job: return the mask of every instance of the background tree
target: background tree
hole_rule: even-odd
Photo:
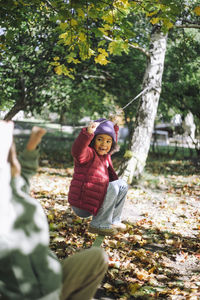
[[[200,74],[200,62],[199,58],[200,46],[199,39],[200,41],[200,35],[198,31],[194,29],[187,28],[185,29],[174,29],[170,34],[170,38],[168,44],[168,48],[165,65],[166,66],[163,78],[163,87],[160,104],[159,111],[167,117],[169,108],[170,107],[183,116],[190,110],[197,120],[200,118],[200,105],[198,105]]]
[[[112,106],[115,111],[115,104],[112,96],[106,91],[104,81],[105,83],[105,77],[100,73],[101,71],[98,72],[99,75],[96,75],[96,69],[92,66],[88,65],[86,62],[76,67],[77,71],[77,74],[74,80],[62,75],[59,76],[55,75],[51,80],[51,85],[49,89],[45,91],[49,99],[44,105],[46,111],[53,112],[57,113],[60,117],[59,124],[65,124],[78,125],[80,119],[87,116],[94,119],[99,117],[103,115],[108,116]],[[38,112],[36,108],[36,112]],[[48,114],[46,117],[48,118]]]
[[[10,24],[9,29],[4,29],[5,35],[1,36],[2,40],[4,38],[6,42],[6,46],[2,50],[1,56],[2,62],[0,67],[1,87],[1,106],[6,102],[8,107],[11,109],[4,119],[11,119],[15,114],[21,110],[28,111],[32,111],[37,106],[38,111],[48,99],[48,95],[44,93],[44,90],[49,88],[51,84],[51,79],[54,74],[49,69],[49,63],[52,61],[58,47],[56,44],[55,25],[47,19],[44,13],[38,10],[33,13],[31,9],[27,6],[26,11],[21,11],[21,21],[16,29],[14,24]]]
[[[151,19],[152,24],[157,23],[159,24],[153,26],[152,33],[150,37],[149,58],[143,81],[143,91],[147,88],[147,92],[142,95],[141,98],[136,119],[136,125],[133,134],[130,149],[126,154],[127,160],[120,166],[122,167],[121,172],[130,184],[134,177],[138,177],[143,171],[150,146],[150,142],[154,125],[154,123],[157,112],[158,103],[161,91],[162,77],[164,69],[164,65],[167,41],[167,33],[171,27],[169,20],[173,20],[174,23],[178,21],[181,22],[186,22],[187,27],[187,18],[190,22],[190,26],[191,28],[192,13],[195,3],[189,3],[187,0],[187,3],[180,2],[176,2],[175,7],[171,6],[172,10],[169,10],[170,18],[165,19],[166,15],[159,12],[158,11],[156,21],[155,18]],[[167,23],[168,29],[165,28]],[[193,21],[196,21],[195,16]]]
[[[10,1],[6,5],[7,13],[3,10],[5,17],[6,35],[9,31],[8,10],[12,17],[20,13],[20,11],[25,12],[27,8],[31,9],[36,5],[38,9],[48,17],[52,17],[58,26],[57,30],[59,37],[60,53],[56,56],[51,64],[58,75],[64,74],[72,78],[76,76],[76,65],[83,61],[94,58],[95,62],[101,65],[107,65],[109,55],[118,55],[123,52],[128,53],[130,49],[134,48],[142,52],[147,58],[147,65],[141,86],[141,88],[144,92],[141,97],[138,108],[135,126],[130,148],[131,155],[124,164],[125,176],[129,182],[132,182],[133,176],[138,176],[141,174],[145,164],[149,149],[151,136],[161,91],[162,77],[163,73],[168,31],[173,27],[199,27],[197,18],[200,10],[197,1],[159,1],[155,0],[150,3],[147,0],[139,1],[117,0],[113,1],[72,1],[50,0],[48,1],[35,1],[33,4],[26,1],[22,2]],[[150,41],[148,45],[145,45],[141,34],[137,35],[135,31],[134,24],[130,21],[130,17],[137,15],[153,26],[150,34],[148,25],[146,29],[146,38]],[[23,24],[22,18],[18,17],[18,27]],[[14,4],[16,11],[13,8]]]

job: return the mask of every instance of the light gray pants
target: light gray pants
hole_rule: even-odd
[[[95,293],[107,270],[108,262],[107,254],[101,248],[94,247],[82,251],[64,260],[63,265],[63,288],[62,288],[60,300],[87,300],[92,299]]]
[[[116,224],[120,222],[121,220],[121,215],[124,204],[128,190],[128,185],[124,180],[120,179],[119,179],[109,183],[105,197],[103,203],[98,212],[96,216],[93,216],[91,223],[92,228],[93,227],[102,228],[111,228],[112,224]],[[72,208],[76,214],[80,217],[86,218],[92,215],[89,212],[72,206]]]

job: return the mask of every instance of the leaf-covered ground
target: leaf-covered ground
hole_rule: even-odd
[[[140,184],[130,187],[123,212],[123,219],[127,229],[125,233],[121,233],[112,238],[105,238],[102,246],[108,254],[110,263],[108,271],[100,288],[94,299],[188,299],[195,300],[200,299],[200,174],[198,165],[194,165],[189,161],[156,161],[148,163],[145,174]],[[67,200],[68,190],[72,174],[72,169],[59,165],[52,167],[46,162],[46,166],[42,166],[32,181],[32,195],[41,202],[48,218],[51,238],[50,247],[61,260],[81,249],[91,247],[96,235],[88,233],[89,220],[84,220],[77,217],[72,213]]]

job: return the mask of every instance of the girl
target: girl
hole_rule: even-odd
[[[110,121],[105,119],[101,119],[91,122],[87,128],[83,128],[72,146],[72,154],[74,158],[74,173],[69,192],[69,202],[71,205],[74,212],[80,217],[86,218],[93,215],[93,217],[89,227],[89,232],[104,235],[114,235],[118,233],[118,231],[124,231],[126,228],[125,224],[121,223],[121,216],[122,210],[128,189],[127,183],[120,179],[119,179],[113,168],[111,159],[111,155],[117,143],[117,136],[119,128]]]

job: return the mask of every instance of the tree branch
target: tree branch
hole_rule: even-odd
[[[141,52],[147,56],[145,57],[148,57],[149,59],[150,55],[149,52],[145,50],[145,49],[138,46],[136,46],[130,43],[127,44],[132,48],[139,50]],[[111,41],[115,41],[113,39],[109,38],[109,37],[104,35],[104,37],[105,39]]]
[[[47,6],[49,6],[52,10],[53,11],[57,13],[59,13],[59,10],[57,10],[51,5],[50,1],[46,0],[45,3],[46,1]]]
[[[174,25],[174,27],[179,28],[191,28],[200,29],[200,24],[182,24],[180,25]]]

